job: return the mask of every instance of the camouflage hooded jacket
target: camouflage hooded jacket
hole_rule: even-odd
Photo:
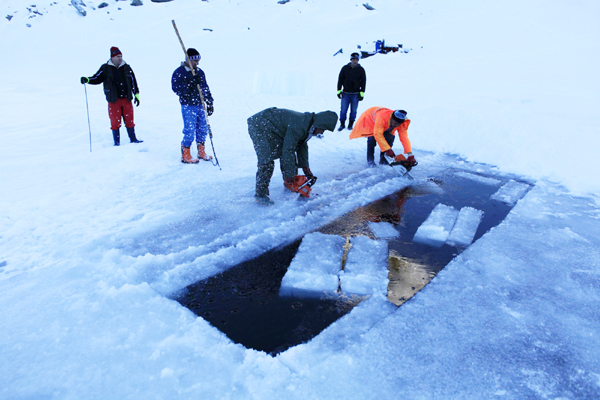
[[[293,178],[297,172],[297,168],[309,167],[308,148],[307,142],[311,128],[333,131],[337,122],[338,115],[332,111],[326,111],[318,113],[307,112],[303,113],[285,109],[281,109],[273,107],[264,110],[254,115],[248,119],[249,134],[253,142],[259,164],[264,164],[274,160],[280,158],[281,168],[285,179]]]

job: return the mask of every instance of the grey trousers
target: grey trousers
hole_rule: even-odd
[[[258,164],[256,176],[256,189],[255,196],[260,197],[269,196],[269,186],[274,170],[274,160],[264,164]]]

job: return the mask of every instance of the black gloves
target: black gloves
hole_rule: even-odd
[[[307,179],[310,180],[314,178],[314,176],[312,172],[309,167],[302,167],[303,171]]]
[[[338,90],[337,95],[338,98],[341,99],[342,99],[342,90]]]
[[[207,112],[208,116],[211,116],[214,112],[214,107],[212,103],[207,103]]]
[[[85,84],[89,82],[89,78],[85,77],[81,77],[80,82],[82,83],[80,84]]]
[[[134,104],[137,106],[135,107],[139,106],[140,102],[139,98],[139,94],[135,94],[134,99]]]

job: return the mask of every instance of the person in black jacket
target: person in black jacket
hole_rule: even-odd
[[[351,54],[351,62],[342,67],[338,79],[337,90],[337,96],[341,99],[340,124],[339,131],[344,130],[348,107],[350,106],[350,115],[348,129],[352,130],[354,122],[357,114],[358,102],[363,100],[366,87],[366,74],[364,69],[358,62],[360,55],[356,52]]]
[[[110,58],[107,63],[103,64],[93,76],[89,77],[81,77],[81,84],[88,83],[94,85],[103,83],[105,95],[108,102],[109,117],[111,122],[111,128],[115,146],[120,146],[120,133],[121,119],[124,119],[128,135],[131,143],[141,143],[144,141],[136,139],[132,99],[137,107],[139,104],[139,90],[135,76],[131,67],[123,60],[121,51],[116,47],[111,47],[110,52]]]

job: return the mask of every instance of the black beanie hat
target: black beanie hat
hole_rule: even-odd
[[[406,118],[407,112],[404,110],[395,110],[392,116],[393,119],[399,122],[403,122]]]
[[[187,54],[190,60],[200,60],[201,58],[200,54],[199,53],[196,49],[192,48],[190,48],[187,50]]]

